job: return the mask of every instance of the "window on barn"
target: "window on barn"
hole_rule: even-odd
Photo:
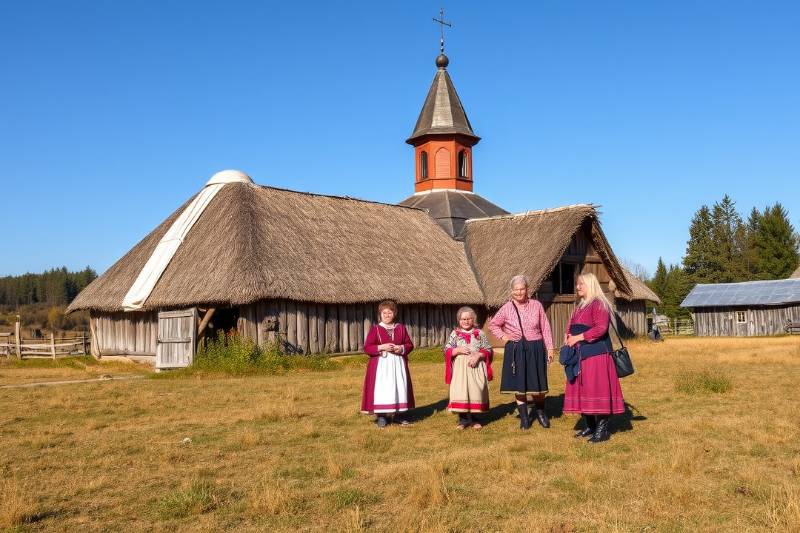
[[[428,178],[428,155],[426,151],[422,151],[420,154],[420,180],[424,180]]]
[[[737,323],[742,324],[746,323],[746,315],[745,311],[736,311],[736,319]]]
[[[568,263],[559,263],[554,269],[549,278],[549,280],[552,284],[554,293],[559,294],[570,295],[575,293],[575,278],[577,265]]]

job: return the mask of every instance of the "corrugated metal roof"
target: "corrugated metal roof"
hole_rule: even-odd
[[[708,307],[731,306],[768,305],[782,305],[800,302],[800,279],[788,279],[784,280],[772,280],[735,283],[707,284],[699,284],[694,287],[681,304],[682,307]]]

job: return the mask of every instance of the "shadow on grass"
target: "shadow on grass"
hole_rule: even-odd
[[[427,405],[415,407],[409,414],[409,418],[414,421],[420,421],[430,417],[437,413],[446,409],[449,401],[447,397]]]
[[[609,428],[610,433],[623,432],[633,430],[633,422],[646,421],[647,417],[643,415],[635,406],[625,401],[625,410],[622,414],[612,416],[610,421]]]

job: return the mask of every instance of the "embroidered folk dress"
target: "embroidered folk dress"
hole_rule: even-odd
[[[403,412],[415,407],[412,383],[408,367],[407,357],[414,347],[406,328],[401,324],[387,325],[380,323],[371,327],[365,340],[364,351],[369,357],[362,394],[361,414],[379,414]],[[378,345],[392,343],[401,346],[401,354],[378,351]]]
[[[598,415],[619,414],[624,412],[624,402],[622,392],[613,359],[609,352],[581,359],[579,373],[572,383],[568,379],[565,384],[565,394],[563,411],[566,413]],[[598,299],[581,308],[576,306],[568,325],[568,330],[572,325],[580,324],[589,327],[583,332],[585,343],[607,342],[608,351],[611,347],[608,332],[610,317],[609,313]],[[584,341],[577,344],[579,350]]]
[[[493,351],[486,335],[476,328],[466,331],[457,328],[450,335],[445,345],[445,382],[450,385],[448,411],[459,413],[480,413],[489,411],[489,394],[488,383],[492,378],[492,371],[491,364]],[[474,368],[467,365],[470,355],[462,354],[453,354],[454,348],[468,346],[472,352],[480,352],[484,357]]]

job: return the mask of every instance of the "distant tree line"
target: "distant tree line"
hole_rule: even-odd
[[[718,283],[789,278],[800,262],[800,237],[791,223],[786,209],[779,203],[766,207],[761,211],[754,207],[745,222],[737,211],[735,203],[727,194],[722,200],[709,207],[704,205],[695,213],[691,221],[685,255],[681,264],[667,266],[660,258],[654,276],[647,282],[650,287],[662,300],[661,313],[673,318],[689,316],[689,310],[680,308],[680,304],[696,283]]]
[[[14,306],[38,304],[46,304],[50,306],[66,306],[76,297],[78,293],[96,278],[98,274],[88,266],[83,270],[75,272],[68,271],[66,267],[52,269],[39,274],[29,273],[17,276],[10,276],[0,277],[0,305],[7,306]]]

